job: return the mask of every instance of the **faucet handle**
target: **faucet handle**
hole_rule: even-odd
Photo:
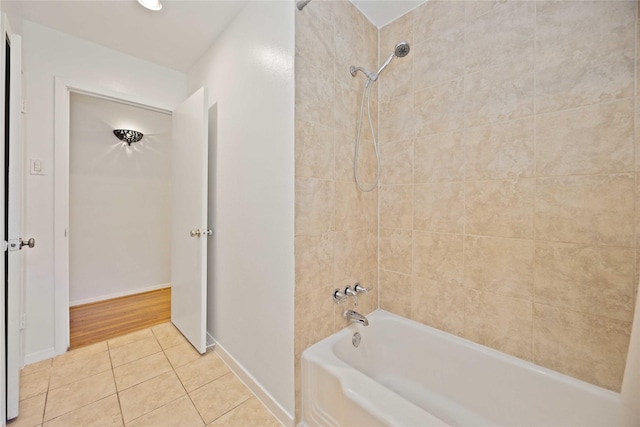
[[[357,307],[358,305],[358,294],[354,289],[349,286],[346,286],[344,290],[344,294],[348,296],[353,296],[355,301],[354,302],[354,306]]]
[[[336,288],[333,293],[332,296],[333,301],[337,304],[340,304],[346,300],[348,296],[338,288]]]
[[[369,288],[364,287],[358,283],[356,283],[354,287],[354,290],[358,293],[366,293],[372,290],[372,287],[367,287]]]

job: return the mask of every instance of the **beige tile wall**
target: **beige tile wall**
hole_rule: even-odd
[[[357,128],[356,123],[364,81],[362,73],[354,78],[349,73],[349,65],[363,66],[371,70],[377,65],[378,31],[350,2],[313,0],[301,11],[296,11],[296,55],[295,59],[296,93],[295,105],[296,125],[295,255],[296,259],[295,332],[296,410],[300,409],[300,356],[303,350],[347,324],[340,313],[354,306],[352,300],[339,306],[331,300],[333,290],[359,282],[376,290],[360,297],[357,311],[365,315],[377,307],[378,192],[363,193],[356,189],[353,176],[354,145]],[[375,172],[371,136],[367,126],[363,126],[362,150],[360,156],[361,180],[371,182]],[[377,92],[372,92],[372,115],[377,118]]]
[[[636,61],[636,2],[493,2],[431,1],[378,31],[349,2],[315,0],[296,16],[296,292],[295,323],[296,397],[299,410],[299,363],[302,350],[346,325],[340,314],[346,306],[337,306],[329,299],[333,289],[359,281],[375,286],[380,275],[380,304],[382,308],[616,391],[620,387],[629,336],[638,266],[636,205],[640,197],[637,179],[640,163],[636,147],[634,86]],[[380,102],[380,134],[383,175],[379,191],[363,194],[353,184],[353,145],[363,80],[348,75],[349,64],[374,68],[378,62],[378,35],[382,58],[402,39],[411,43],[411,54],[389,66],[372,95],[374,118]],[[370,133],[364,128],[361,165],[366,182],[375,174]],[[359,310],[365,314],[377,307],[377,292],[361,298]]]
[[[412,43],[410,56],[396,61],[380,79],[380,125],[383,177],[380,194],[380,304],[383,308],[612,390],[620,389],[631,325],[637,265],[637,211],[639,159],[636,146],[634,86],[635,82],[637,2],[481,1],[430,1],[380,30],[380,58],[385,57],[403,39]]]

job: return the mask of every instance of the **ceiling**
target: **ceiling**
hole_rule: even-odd
[[[413,9],[426,2],[428,0],[351,0],[354,5],[375,25],[379,28],[384,26]]]
[[[13,18],[28,20],[163,66],[186,73],[212,44],[225,28],[249,0],[163,0],[163,9],[158,12],[147,10],[133,0],[2,0],[3,9]],[[351,0],[375,26],[382,27],[426,0]]]
[[[203,1],[183,0],[162,0],[163,7],[161,11],[155,12],[145,9],[134,0],[2,0],[3,9],[11,16],[28,20],[163,66],[186,73],[196,61],[211,45],[218,36],[246,4],[247,0],[207,0]]]

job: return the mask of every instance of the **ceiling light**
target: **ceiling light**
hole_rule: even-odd
[[[162,5],[159,0],[138,0],[139,3],[146,8],[154,11],[158,11],[162,9]]]
[[[133,130],[123,129],[117,129],[112,132],[122,141],[125,142],[130,146],[132,143],[140,141],[142,139],[143,135],[141,132]]]

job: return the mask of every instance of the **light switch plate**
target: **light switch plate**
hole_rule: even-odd
[[[29,160],[30,170],[30,174],[33,175],[45,175],[45,170],[44,161],[40,159],[31,159]]]

